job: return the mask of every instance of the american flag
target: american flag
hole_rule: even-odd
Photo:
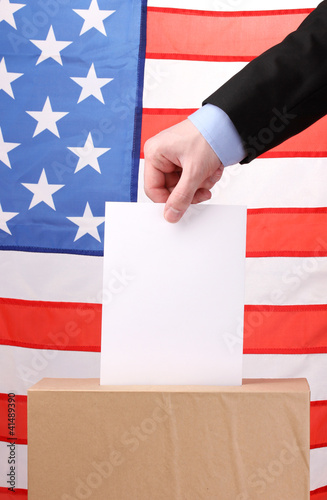
[[[43,377],[99,377],[100,355],[104,202],[109,201],[148,201],[143,192],[143,144],[148,137],[181,120],[201,105],[202,100],[261,52],[278,42],[304,19],[319,2],[312,0],[265,0],[264,5],[258,0],[151,0],[147,1],[115,0],[41,0],[18,3],[11,0],[0,0],[0,270],[1,373],[0,382],[0,499],[27,498],[27,389]],[[244,338],[244,377],[307,377],[311,388],[311,495],[314,500],[327,500],[327,303],[327,210],[326,206],[327,164],[326,118],[248,165],[229,167],[214,191],[213,201],[228,204],[247,204],[248,210],[246,296]],[[17,464],[16,493],[8,491],[7,479],[8,441],[12,440],[8,430],[8,393],[15,393],[16,409],[15,435]]]

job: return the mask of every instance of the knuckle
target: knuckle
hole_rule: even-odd
[[[145,142],[144,147],[144,154],[148,157],[149,157],[153,156],[154,152],[153,141],[152,139],[149,139]]]
[[[154,136],[147,140],[144,144],[144,155],[148,157],[149,159],[153,159],[157,157],[160,151],[160,144],[157,138],[157,136]]]

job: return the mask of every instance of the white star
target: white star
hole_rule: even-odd
[[[8,152],[9,152],[21,144],[15,143],[5,142],[3,139],[1,128],[0,129],[0,161],[10,168],[11,168],[10,159],[9,161]]]
[[[101,241],[97,228],[98,226],[104,222],[105,218],[103,217],[94,217],[92,213],[88,202],[87,201],[83,216],[81,217],[67,217],[70,221],[79,226],[79,228],[76,234],[74,241],[78,240],[80,238],[86,234],[89,234],[98,241]]]
[[[4,90],[7,94],[13,98],[14,98],[13,91],[12,92],[11,82],[15,81],[18,78],[23,75],[23,74],[11,72],[7,72],[7,70],[4,57],[3,57],[0,63],[0,89]],[[0,7],[1,9],[1,5],[0,3]]]
[[[102,96],[101,88],[108,83],[114,79],[112,78],[98,78],[95,71],[93,62],[90,68],[86,77],[72,77],[70,78],[83,88],[82,89],[78,102],[78,103],[82,101],[88,97],[92,95],[104,104],[103,94]]]
[[[38,183],[23,183],[21,184],[34,194],[29,209],[30,209],[43,201],[45,203],[53,209],[56,210],[54,204],[53,200],[52,195],[65,185],[48,184],[47,178],[44,169],[43,169],[40,177]]]
[[[80,170],[88,165],[95,169],[97,172],[101,173],[100,167],[98,162],[98,158],[106,152],[112,148],[95,148],[93,142],[91,133],[89,133],[85,143],[83,147],[69,147],[67,148],[75,154],[80,157],[79,158],[74,174]]]
[[[69,41],[57,41],[54,34],[53,28],[51,25],[49,31],[45,40],[30,40],[33,44],[37,46],[41,51],[41,53],[37,62],[36,65],[49,58],[53,59],[61,65],[63,64],[61,59],[60,52],[65,48],[73,42]]]
[[[33,137],[34,137],[43,131],[47,129],[51,132],[58,137],[60,137],[57,127],[56,122],[69,113],[67,112],[56,112],[52,111],[52,109],[49,97],[47,97],[42,111],[25,111],[37,121],[38,123],[34,132]]]
[[[27,4],[21,4],[15,3],[11,4],[8,0],[0,0],[0,22],[4,20],[5,21],[9,24],[16,29],[17,29],[15,21],[13,14],[20,9],[26,5]]]
[[[89,9],[73,9],[76,13],[84,19],[84,23],[81,30],[80,35],[84,33],[94,27],[103,34],[107,36],[104,26],[103,21],[105,19],[115,12],[114,10],[100,10],[98,6],[97,0],[92,0]]]
[[[7,225],[7,221],[11,220],[11,219],[17,215],[19,214],[17,213],[9,212],[5,212],[2,210],[1,203],[0,205],[0,229],[4,231],[9,234],[12,234]]]

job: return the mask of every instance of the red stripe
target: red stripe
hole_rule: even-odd
[[[8,409],[8,395],[0,393],[0,441],[13,441],[17,444],[27,444],[27,397],[18,395],[15,396],[15,407],[10,407],[15,410],[14,413],[15,417],[13,422],[9,422],[8,419],[9,412]],[[8,425],[14,425],[14,429],[8,429]],[[14,432],[14,435],[9,434],[11,430]]]
[[[101,334],[101,308],[98,304],[90,305],[72,304],[67,313],[67,309],[56,309],[56,315],[50,307],[38,306],[31,307],[29,301],[11,300],[10,306],[2,299],[0,303],[1,316],[6,318],[7,324],[2,326],[2,335],[1,344],[6,345],[21,346],[29,348],[100,352]],[[288,354],[323,353],[327,352],[327,331],[325,327],[327,320],[327,305],[293,306],[258,306],[246,305],[244,320],[244,353],[273,353]],[[304,278],[292,273],[286,277],[280,288],[272,291],[272,300],[282,302],[284,293],[291,287],[297,285],[310,274],[303,269]],[[26,317],[30,316],[32,311],[33,318],[26,322]],[[6,435],[2,429],[1,434]],[[25,327],[21,328],[22,323]]]
[[[296,214],[306,214],[310,213],[315,214],[327,214],[327,207],[312,207],[308,208],[304,207],[293,207],[289,208],[283,207],[266,207],[268,208],[263,208],[249,209],[250,214],[291,214],[289,213]]]
[[[246,253],[247,257],[288,256],[306,256],[310,257],[327,256],[327,213],[325,209],[321,210],[311,209],[282,209],[282,211],[274,209],[270,211],[264,210],[248,210],[247,227]],[[314,260],[306,265],[310,266],[315,266]]]
[[[289,139],[282,144],[269,151],[261,156],[263,158],[286,157],[318,157],[327,156],[327,136],[326,132],[327,126],[327,115],[302,132]],[[186,119],[196,109],[170,109],[155,108],[151,109],[143,109],[141,144],[141,151],[140,156],[144,159],[144,145],[145,141],[161,131]]]
[[[274,257],[296,257],[307,258],[312,257],[312,252],[310,251],[276,251],[258,252],[252,251],[254,252],[247,253],[247,257],[250,258]],[[322,250],[323,251],[318,251],[314,253],[314,257],[324,257],[326,256],[326,252]]]
[[[310,435],[310,441],[312,449],[320,447],[327,447],[327,401],[317,401],[311,402],[310,409],[310,426],[311,430]]]
[[[14,498],[17,500],[26,500],[27,498],[27,490],[21,489],[15,489],[15,493],[13,493],[9,492],[7,488],[0,487],[0,499],[3,500],[13,500]],[[321,488],[312,492],[310,492],[310,498],[314,500],[327,500],[327,486],[322,488]]]
[[[13,442],[17,445],[23,444],[24,445],[28,444],[26,439],[20,439],[16,438],[8,437],[4,435],[0,435],[0,442],[6,442],[10,443]]]
[[[259,353],[265,354],[270,353],[290,354],[321,353],[327,352],[327,331],[325,327],[327,320],[327,306],[323,305],[299,306],[254,306],[246,305],[244,319],[244,353],[248,354]],[[9,310],[1,306],[0,311],[4,312],[11,327],[3,331],[4,338],[0,341],[4,345],[22,346],[30,348],[100,352],[101,332],[101,308],[95,303],[92,310],[88,306],[86,318],[80,316],[81,309],[77,306],[70,308],[69,328],[64,329],[61,325],[65,324],[66,318],[59,309],[55,317],[50,308],[49,318],[46,318],[46,308],[34,308],[35,316],[32,329],[27,327],[20,330],[20,338],[18,339],[12,336],[12,330],[17,331],[21,322],[21,317],[25,317],[25,306],[19,301],[13,301]],[[272,292],[272,299],[283,301],[283,292],[282,288]],[[292,280],[301,279],[291,275],[289,283],[285,283],[286,288],[294,284]],[[46,325],[52,321],[52,328],[50,336]],[[0,434],[4,435],[4,431],[0,428]],[[84,321],[91,319],[91,323]]]
[[[90,351],[100,351],[101,311],[101,305],[95,304],[65,303],[30,301],[0,298],[0,329],[1,335],[0,344],[47,349],[47,348]]]
[[[9,492],[7,488],[0,487],[0,499],[3,500],[13,500],[14,498],[17,500],[26,500],[28,496],[27,491],[28,490],[20,489],[15,489],[15,493],[13,493]],[[326,487],[320,488],[320,489],[310,493],[310,498],[316,500],[327,500],[327,485]]]
[[[13,493],[6,488],[4,487],[0,487],[0,500],[14,500],[12,499],[19,500],[26,500],[28,496],[27,491],[28,490],[22,489],[16,489],[15,487],[15,492]]]
[[[224,56],[220,55],[212,55],[184,54],[162,53],[153,53],[155,52],[150,53],[146,52],[146,58],[151,59],[187,60],[198,61],[221,62],[249,62],[253,60],[256,56],[251,55],[245,56],[232,56],[228,55]]]
[[[327,401],[318,401],[316,402],[311,402],[311,448],[316,448],[326,446],[327,439]],[[27,397],[23,396],[16,396],[17,402],[20,397],[20,407],[19,412],[17,412],[17,437],[16,444],[27,444]],[[7,396],[6,394],[0,394],[0,405],[2,400],[6,400]],[[0,433],[5,426],[4,423],[0,421]],[[3,408],[0,406],[0,414],[4,414],[2,412]],[[0,437],[0,441],[7,441],[7,440]]]
[[[289,152],[285,151],[277,152],[275,150],[271,150],[261,155],[261,158],[286,158],[293,157],[293,158],[297,157],[302,158],[323,157],[327,157],[327,150],[323,151],[316,152],[314,151],[301,151],[297,152],[295,151]]]
[[[244,354],[284,354],[327,353],[327,305],[293,306],[250,306],[245,306],[244,327]],[[285,287],[281,286],[280,289],[273,291],[272,300],[284,301]],[[231,337],[230,342],[232,343],[238,340]]]
[[[141,137],[141,142],[140,157],[144,159],[144,143],[153,136],[157,134],[163,130],[172,126],[182,121],[188,117],[194,110],[188,110],[156,109],[149,109],[143,108],[142,124]]]
[[[315,490],[310,493],[310,498],[313,500],[327,500],[327,486],[325,486],[321,488]]]
[[[25,301],[12,299],[0,299],[0,304],[2,324],[2,336],[0,343],[4,345],[11,345],[31,348],[88,351],[100,352],[101,324],[101,306],[97,304],[70,304],[65,307],[58,307],[57,303]],[[292,306],[254,306],[246,305],[245,310],[245,337],[244,348],[246,353],[255,352],[278,352],[282,353],[291,352],[305,353],[314,352],[326,352],[327,340],[323,326],[326,322],[326,305]],[[279,290],[273,290],[274,296],[272,300],[283,302],[283,290],[297,285],[304,279],[310,276],[314,268],[315,261],[313,260],[308,268],[294,270],[287,275]],[[298,338],[292,339],[292,332],[299,332],[308,321],[306,336],[302,332],[301,343]],[[289,336],[283,333],[285,329],[289,331]],[[279,328],[279,321],[284,327]],[[280,332],[277,336],[277,326]],[[20,328],[23,323],[25,328]]]
[[[193,113],[196,109],[197,108],[193,108],[185,109],[187,108],[180,109],[160,108],[143,108],[143,115],[159,115],[157,116],[164,115],[169,115],[173,116],[178,115],[182,115],[184,119],[186,113],[186,115]]]
[[[219,60],[225,57],[234,57],[238,60],[253,58],[284,39],[290,32],[296,29],[313,9],[249,12],[218,12],[160,8],[148,8],[147,25],[147,41],[146,58],[161,58],[165,56],[173,59],[177,59],[195,56],[203,60],[209,57]]]
[[[191,9],[185,9],[173,8],[161,7],[149,6],[147,9],[148,13],[150,12],[163,13],[169,13],[179,15],[191,15],[213,17],[257,17],[264,16],[264,17],[277,15],[277,16],[281,15],[304,14],[308,15],[314,10],[309,8],[301,9],[260,10],[250,11],[210,11]]]

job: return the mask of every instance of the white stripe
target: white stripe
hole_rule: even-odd
[[[60,301],[96,303],[101,302],[102,292],[102,275],[103,257],[62,254],[3,251],[0,254],[0,297],[29,300]]]
[[[15,467],[15,478],[13,478],[15,484],[14,488],[20,489],[18,488],[27,489],[27,445],[19,445],[15,444],[15,446],[11,448],[12,453],[10,457],[15,459],[15,464],[8,464],[8,459],[10,455],[10,448],[6,442],[0,442],[0,487],[7,488],[11,486],[10,484],[7,484],[8,479],[7,474],[10,473],[10,467],[11,465]]]
[[[141,203],[148,203],[152,201],[146,196],[144,189],[144,161],[142,158],[139,162],[139,167],[138,184],[138,188],[137,201]]]
[[[327,485],[327,448],[327,447],[314,449],[310,451],[310,467],[311,471],[310,476],[310,488],[312,491]]]
[[[327,158],[277,158],[275,159],[257,159],[246,165],[236,165],[225,168],[222,178],[214,188],[211,203],[245,205],[249,208],[292,207],[326,207],[327,163]],[[149,201],[144,192],[144,160],[140,160],[139,169],[138,201],[143,202]]]
[[[275,258],[250,258],[246,259],[245,302],[247,304],[256,305],[260,304],[267,305],[295,305],[318,304],[326,304],[327,290],[327,257],[292,258],[288,257],[282,258]]]
[[[225,169],[221,181],[217,183],[213,191],[212,202],[227,204],[244,204],[251,208],[282,207],[326,207],[327,158],[268,158],[266,159],[257,159],[246,165],[235,165]]]
[[[57,378],[98,378],[100,375],[100,353],[95,352],[73,351],[45,350],[7,346],[2,345],[0,348],[1,370],[3,375],[0,380],[0,393],[4,393],[13,392],[20,395],[27,395],[27,389],[33,385],[44,377]]]
[[[214,62],[147,59],[145,65],[143,104],[143,108],[196,108],[200,107],[203,100],[211,94],[244,67],[247,64],[243,62]]]
[[[317,0],[288,0],[286,3],[285,0],[265,0],[264,2],[261,0],[148,0],[148,6],[177,8],[201,10],[218,11],[240,11],[263,10],[297,9],[300,8],[315,8],[320,2]]]
[[[311,400],[327,400],[327,354],[284,355],[268,354],[248,354],[243,356],[243,378],[307,378],[311,391]]]

